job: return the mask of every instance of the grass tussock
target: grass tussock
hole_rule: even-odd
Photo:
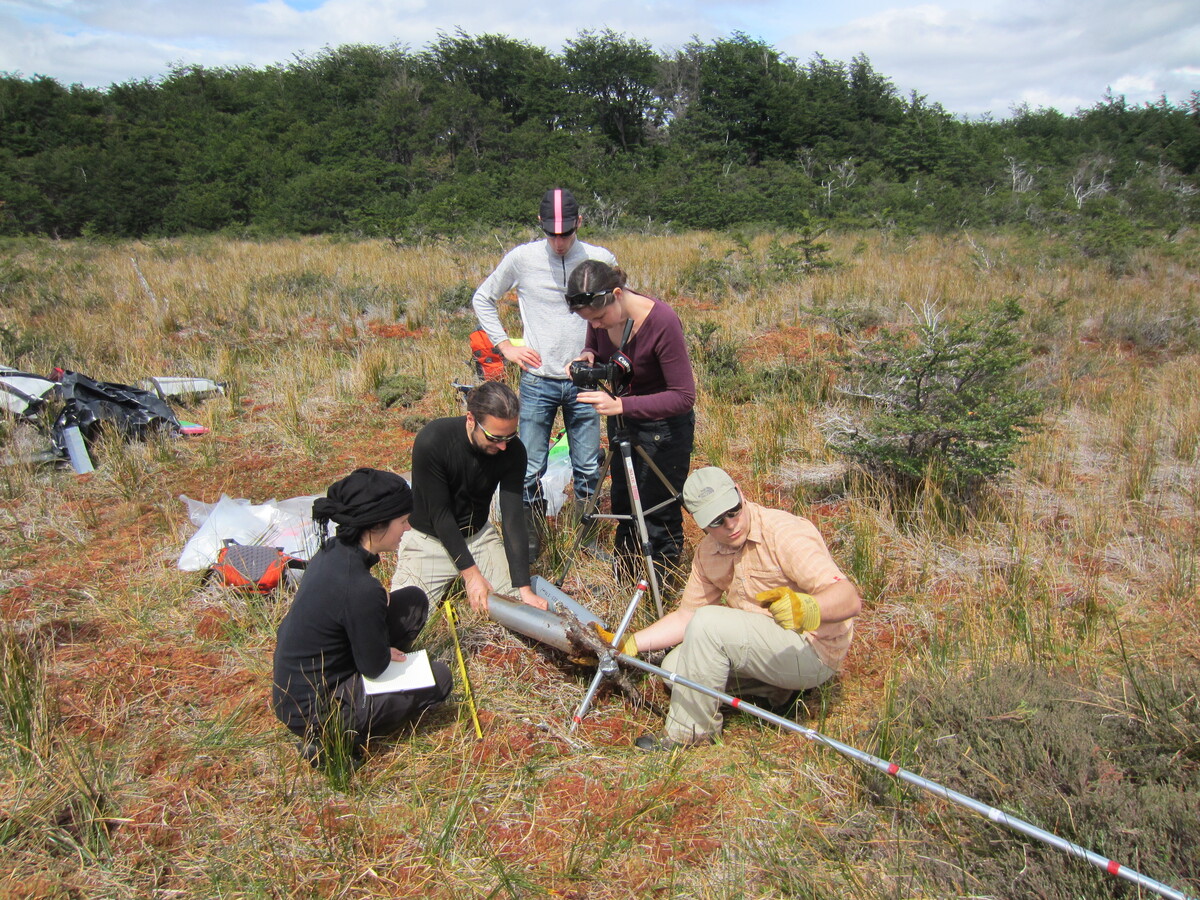
[[[191,530],[179,494],[212,503],[223,493],[256,501],[317,493],[358,465],[409,471],[413,435],[425,421],[461,410],[452,381],[471,382],[469,295],[498,259],[495,242],[462,244],[196,238],[125,243],[25,241],[7,246],[0,270],[0,363],[45,375],[55,366],[126,384],[151,375],[198,375],[224,382],[226,393],[179,411],[212,431],[199,439],[101,437],[89,477],[28,461],[46,439],[26,424],[0,422],[0,728],[0,891],[28,896],[682,898],[993,896],[1134,896],[1108,877],[928,798],[895,792],[805,739],[731,712],[723,744],[670,758],[636,754],[630,740],[660,726],[665,689],[636,679],[637,699],[605,685],[580,729],[568,729],[592,673],[472,615],[460,601],[460,631],[486,739],[477,742],[462,697],[398,740],[373,745],[365,768],[332,777],[311,770],[267,708],[274,633],[289,597],[249,597],[204,585],[174,564]],[[804,700],[802,720],[839,739],[871,748],[1196,895],[1194,824],[1197,818],[1196,675],[1200,652],[1200,511],[1196,237],[1182,234],[1171,249],[1141,248],[1121,274],[1056,242],[1012,235],[912,236],[873,236],[816,235],[614,235],[606,239],[637,289],[670,300],[685,322],[699,384],[696,464],[724,465],[755,499],[811,516],[867,600],[850,656],[836,683]],[[860,411],[837,361],[934,307],[950,318],[976,317],[1012,299],[1026,312],[1014,327],[1030,354],[1018,374],[1043,407],[1004,471],[963,502],[930,479],[905,494],[851,465],[829,444],[822,424]],[[564,587],[615,621],[629,599],[604,560],[582,553]],[[569,507],[553,524],[539,572],[552,576],[570,550]],[[421,643],[448,660],[454,652],[444,619],[435,615]]]

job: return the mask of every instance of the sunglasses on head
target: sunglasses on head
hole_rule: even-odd
[[[495,435],[486,430],[480,423],[476,422],[476,425],[483,434],[486,440],[493,444],[505,443],[513,441],[519,436],[519,432],[515,432],[508,435]]]
[[[610,303],[613,296],[611,291],[603,292],[584,292],[566,296],[568,307],[571,311],[577,311],[585,308],[598,309],[602,308]]]
[[[742,512],[742,504],[740,503],[734,507],[713,520],[707,527],[713,529],[721,527],[729,520],[737,517]]]

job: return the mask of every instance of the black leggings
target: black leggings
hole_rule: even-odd
[[[453,678],[450,668],[443,662],[430,659],[435,681],[433,686],[417,690],[366,695],[361,677],[356,676],[344,681],[334,689],[333,696],[341,703],[345,724],[353,733],[356,746],[363,746],[369,738],[391,734],[432,706],[445,701],[453,689]],[[390,645],[408,653],[424,627],[430,606],[424,592],[419,587],[409,586],[390,592],[387,614]]]

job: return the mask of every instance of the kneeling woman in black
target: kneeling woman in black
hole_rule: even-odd
[[[390,472],[361,468],[330,487],[326,496],[313,502],[313,517],[322,528],[331,521],[337,525],[336,536],[327,540],[310,562],[292,605],[278,629],[274,664],[273,709],[280,720],[302,740],[302,753],[317,765],[323,730],[335,722],[349,737],[356,757],[369,738],[389,734],[450,695],[453,681],[449,667],[440,661],[431,661],[436,684],[416,691],[365,695],[361,676],[378,677],[393,660],[402,661],[423,627],[429,611],[425,592],[411,586],[388,593],[371,572],[381,553],[396,550],[412,509],[412,491],[404,479]]]

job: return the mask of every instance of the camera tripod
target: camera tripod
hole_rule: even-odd
[[[619,452],[624,472],[632,513],[597,513],[600,496],[599,488],[589,500],[580,517],[580,527],[555,579],[556,586],[561,587],[578,553],[585,541],[589,524],[596,520],[635,521],[643,559],[645,575],[660,618],[664,613],[660,588],[652,557],[652,550],[645,517],[681,500],[682,494],[671,483],[642,447],[634,445],[624,425],[623,417],[617,415],[617,427],[605,455],[597,484],[602,484]],[[646,510],[642,506],[640,492],[634,472],[633,455],[635,451],[670,494],[667,499]]]

